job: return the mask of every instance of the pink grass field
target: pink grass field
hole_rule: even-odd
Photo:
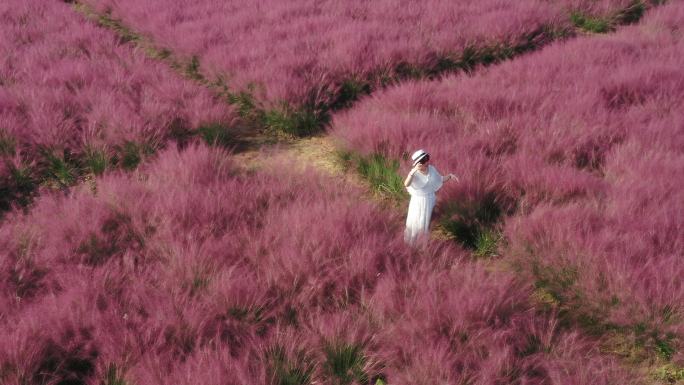
[[[341,185],[310,170],[295,171],[289,161],[262,171],[238,171],[224,151],[193,144],[181,152],[170,147],[132,173],[113,172],[96,179],[96,185],[76,187],[69,195],[41,195],[28,214],[13,213],[0,228],[0,381],[4,384],[199,384],[374,383],[377,377],[390,384],[443,383],[502,384],[628,384],[636,381],[576,331],[558,328],[555,316],[536,313],[528,301],[533,289],[508,273],[488,271],[483,265],[470,263],[461,249],[439,242],[411,249],[402,243],[402,219],[359,198],[363,191]],[[355,349],[351,360],[329,358],[346,347]],[[345,372],[335,369],[334,362],[351,362]]]
[[[196,131],[202,125],[215,124],[227,127],[234,123],[235,115],[232,109],[214,98],[207,90],[179,77],[165,64],[146,58],[144,53],[121,43],[113,33],[97,27],[78,14],[67,4],[57,1],[31,1],[7,0],[0,3],[0,149],[6,173],[8,165],[19,168],[36,161],[40,153],[50,153],[59,157],[69,154],[77,157],[88,151],[99,151],[110,156],[116,147],[132,142],[158,148],[171,137],[180,137]]]
[[[550,34],[571,29],[570,12],[577,11],[586,14],[609,17],[634,3],[626,0],[585,1],[569,0],[551,2],[535,0],[513,1],[489,0],[476,2],[436,0],[418,2],[398,0],[364,1],[302,0],[282,2],[277,0],[233,1],[85,0],[100,12],[108,12],[158,44],[186,57],[197,57],[203,71],[211,77],[224,79],[230,88],[237,91],[252,89],[258,100],[270,104],[282,102],[298,105],[306,101],[325,102],[326,95],[348,79],[365,79],[375,74],[391,78],[399,65],[430,66],[440,58],[451,55],[457,58],[466,47],[497,45],[514,45],[543,30]]]
[[[637,336],[651,330],[659,347],[645,346],[659,351],[664,358],[672,355],[663,346],[682,346],[684,290],[682,259],[684,247],[684,75],[684,41],[680,26],[684,24],[684,5],[679,1],[651,11],[640,24],[623,28],[613,35],[587,37],[553,45],[539,52],[468,76],[452,76],[439,81],[420,81],[403,84],[362,100],[356,107],[335,117],[332,133],[349,148],[363,154],[379,153],[403,161],[402,174],[408,171],[406,156],[419,147],[430,151],[438,170],[459,174],[463,182],[447,187],[441,194],[442,220],[455,219],[449,207],[475,205],[490,195],[506,215],[499,225],[504,237],[503,255],[520,264],[546,293],[551,305],[578,317],[575,321],[591,330],[634,330]]]
[[[74,181],[59,192],[43,189],[29,205],[4,212],[0,222],[0,385],[328,385],[505,385],[633,385],[654,382],[652,368],[684,364],[683,323],[684,171],[684,3],[680,1],[651,10],[642,22],[606,36],[593,35],[547,46],[544,50],[466,75],[406,83],[380,91],[334,117],[330,133],[353,152],[402,160],[401,176],[408,171],[407,155],[419,147],[429,150],[439,171],[459,174],[462,183],[446,185],[440,193],[435,221],[477,223],[476,211],[489,207],[502,212],[490,229],[502,235],[495,258],[478,258],[457,242],[434,239],[410,247],[403,242],[404,213],[373,202],[366,190],[306,167],[277,151],[264,150],[257,168],[193,137],[206,125],[228,128],[237,123],[236,113],[201,86],[180,78],[172,69],[92,23],[63,1],[0,2],[0,193],[5,194],[5,178],[21,181],[21,170],[42,167],[58,173],[58,166],[40,163],[53,156],[74,167],[84,166],[75,159],[99,151],[111,161],[132,142],[159,151],[136,167],[108,167],[88,180]],[[634,2],[626,0],[425,1],[233,1],[85,0],[182,57],[198,56],[202,71],[226,79],[231,89],[253,89],[260,101],[298,103],[349,78],[394,71],[399,64],[429,65],[436,57],[475,45],[512,44],[543,27],[555,32],[571,28],[570,11],[610,17]]]

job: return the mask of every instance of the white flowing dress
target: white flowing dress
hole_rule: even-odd
[[[436,201],[435,192],[441,188],[443,183],[443,178],[433,166],[429,164],[427,175],[420,172],[415,172],[411,182],[407,189],[411,197],[409,204],[404,237],[407,243],[414,243],[421,234],[427,234],[429,230],[429,226],[433,209]]]

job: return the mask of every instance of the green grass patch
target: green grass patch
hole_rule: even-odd
[[[166,48],[158,48],[148,47],[145,51],[148,56],[155,59],[164,60],[172,58],[172,52],[170,49]]]
[[[333,111],[351,107],[355,101],[357,101],[361,96],[370,94],[372,90],[371,84],[367,81],[357,77],[351,77],[351,78],[344,80],[339,87],[334,98],[330,105],[329,109]]]
[[[222,88],[222,92],[226,97],[229,103],[236,106],[238,114],[244,119],[251,121],[259,119],[261,114],[258,110],[253,94],[249,91],[242,91],[234,93],[229,92],[227,87],[221,79],[216,84],[216,86]],[[254,88],[253,84],[250,88]]]
[[[474,250],[478,256],[495,255],[501,238],[495,228],[498,221],[504,212],[495,193],[489,191],[477,199],[449,202],[443,206],[443,213],[439,226],[453,236],[455,240],[467,248]]]
[[[652,377],[656,380],[663,381],[670,384],[675,384],[684,381],[684,367],[672,364],[668,364],[659,368],[653,373]]]
[[[45,151],[44,153],[46,164],[45,172],[47,179],[58,183],[60,187],[67,187],[75,183],[79,174],[79,167],[75,160],[66,150],[62,155],[57,155],[52,152]]]
[[[201,72],[200,68],[200,64],[199,57],[193,54],[190,59],[186,62],[184,68],[184,72],[185,76],[191,79],[201,81],[205,79]]]
[[[643,1],[639,0],[633,0],[628,6],[608,17],[600,17],[587,15],[577,11],[572,12],[570,16],[571,20],[576,27],[585,31],[595,33],[605,33],[613,31],[617,25],[634,23],[640,20],[643,16],[647,7]],[[662,3],[661,1],[654,1],[655,5]]]
[[[400,62],[394,67],[394,71],[396,79],[392,79],[389,83],[393,83],[399,80],[416,79],[420,79],[426,76],[426,68],[417,64],[406,62]]]
[[[38,159],[30,165],[15,166],[10,160],[4,160],[9,173],[0,180],[0,213],[9,210],[14,205],[25,207],[31,202],[33,196],[39,185],[43,185],[55,189],[63,189],[72,186],[80,181],[85,181],[94,185],[93,175],[101,175],[109,169],[118,168],[129,171],[136,169],[142,161],[151,156],[158,150],[158,145],[151,143],[138,143],[129,141],[111,148],[111,156],[106,149],[98,149],[88,146],[81,152],[75,154],[65,150],[47,149],[39,150]],[[234,136],[229,127],[216,123],[210,123],[202,126],[195,130],[188,129],[182,121],[172,123],[171,132],[171,137],[177,140],[180,145],[199,138],[211,145],[229,147],[234,143]]]
[[[480,65],[486,66],[510,59],[520,54],[531,51],[540,47],[549,42],[566,36],[568,32],[564,30],[557,30],[549,26],[541,26],[541,27],[522,36],[516,42],[500,42],[487,45],[467,45],[461,52],[444,54],[440,55],[435,61],[433,65],[419,71],[413,71],[409,74],[408,78],[425,77],[432,78],[448,72],[463,71],[470,72]]]
[[[309,136],[318,132],[322,129],[324,119],[321,114],[313,108],[306,106],[296,108],[283,101],[280,106],[263,112],[263,124],[265,128],[273,132],[278,132],[297,137],[304,137]]]
[[[2,129],[0,129],[0,156],[12,156],[15,154],[16,146],[16,140]]]
[[[34,171],[32,167],[25,165],[16,166],[9,162],[6,165],[9,170],[9,174],[0,179],[0,213],[9,210],[14,204],[23,207],[28,205],[33,195],[37,189],[39,180],[34,175]]]
[[[83,159],[84,171],[90,173],[97,175],[100,175],[104,173],[108,167],[110,163],[108,156],[104,150],[99,150],[91,148],[87,148],[84,154]]]
[[[658,356],[662,359],[666,361],[670,361],[674,355],[676,351],[674,344],[674,336],[666,336],[663,338],[661,338],[656,334],[652,337],[654,341],[654,349]]]
[[[16,166],[12,163],[8,163],[9,175],[5,178],[0,185],[0,206],[4,206],[3,209],[9,209],[10,202],[15,202],[24,207],[29,202],[30,198],[38,187],[38,179],[34,176],[34,172],[33,168],[27,165],[22,165]]]
[[[112,164],[128,171],[134,170],[141,162],[145,157],[151,155],[155,152],[155,148],[151,145],[138,143],[132,141],[128,141],[121,145],[116,147],[116,152],[111,160]]]
[[[646,4],[639,0],[634,0],[629,6],[622,10],[616,13],[613,18],[615,23],[624,24],[629,24],[638,22],[642,17],[646,10]],[[662,4],[666,2],[666,0],[650,0],[654,5],[658,5]]]
[[[399,174],[399,161],[392,159],[388,159],[384,155],[377,153],[367,156],[363,156],[349,152],[340,152],[338,155],[342,164],[348,169],[352,168],[370,183],[372,191],[397,202],[406,200],[408,195],[404,186],[402,177]]]
[[[482,258],[487,257],[493,257],[498,255],[499,242],[500,242],[502,238],[502,234],[498,230],[490,228],[484,228],[479,233],[475,242],[475,249],[473,253],[476,257]]]
[[[438,58],[434,64],[424,72],[427,77],[435,77],[446,72],[464,71],[469,72],[475,69],[479,65],[487,66],[515,56],[516,51],[514,47],[505,43],[501,43],[488,46],[481,46],[471,45],[467,46],[457,55],[446,55]]]
[[[30,165],[16,166],[10,162],[6,162],[10,173],[0,183],[0,212],[9,210],[13,204],[24,208],[30,203],[39,185],[43,185],[54,189],[65,189],[75,184],[80,180],[89,179],[88,174],[100,175],[110,167],[124,160],[124,165],[131,167],[139,162],[138,146],[134,144],[128,144],[121,151],[119,155],[110,160],[104,150],[98,150],[88,147],[81,153],[75,154],[65,150],[45,149],[39,150],[39,158]]]
[[[212,123],[201,126],[198,130],[200,136],[207,144],[215,146],[225,147],[229,147],[234,144],[236,139],[233,133],[225,126],[221,124],[216,123]]]
[[[324,366],[324,371],[332,379],[334,384],[341,385],[348,385],[354,383],[358,383],[363,384],[368,383],[368,375],[365,370],[367,359],[363,352],[362,348],[358,345],[341,342],[335,342],[326,344],[324,348],[326,359]]]
[[[121,150],[121,166],[126,170],[133,170],[138,166],[142,159],[142,151],[141,147],[137,144],[133,142],[126,142]]]
[[[572,22],[576,27],[588,32],[599,33],[606,33],[614,30],[609,20],[602,18],[589,16],[577,11],[571,13],[570,17]]]
[[[123,375],[120,371],[115,364],[110,364],[107,366],[107,370],[105,374],[105,377],[102,382],[102,385],[127,385],[126,381],[124,380]]]
[[[280,346],[275,346],[266,352],[267,359],[269,363],[269,371],[272,385],[308,385],[311,383],[315,367],[313,359],[303,352],[296,352],[293,357],[288,357],[284,348]]]
[[[475,46],[467,46],[462,51],[458,60],[454,62],[454,67],[462,69],[466,71],[471,71],[476,65],[480,63],[481,58],[480,53],[480,49]],[[488,61],[491,63],[491,60]]]

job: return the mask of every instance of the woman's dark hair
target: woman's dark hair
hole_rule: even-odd
[[[430,156],[431,155],[427,154],[421,159],[420,159],[418,163],[423,164],[425,164],[428,160],[429,162]]]

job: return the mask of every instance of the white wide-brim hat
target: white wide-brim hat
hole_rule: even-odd
[[[427,152],[422,149],[420,149],[413,153],[412,157],[413,162],[413,166],[416,166],[424,157],[429,155]]]

